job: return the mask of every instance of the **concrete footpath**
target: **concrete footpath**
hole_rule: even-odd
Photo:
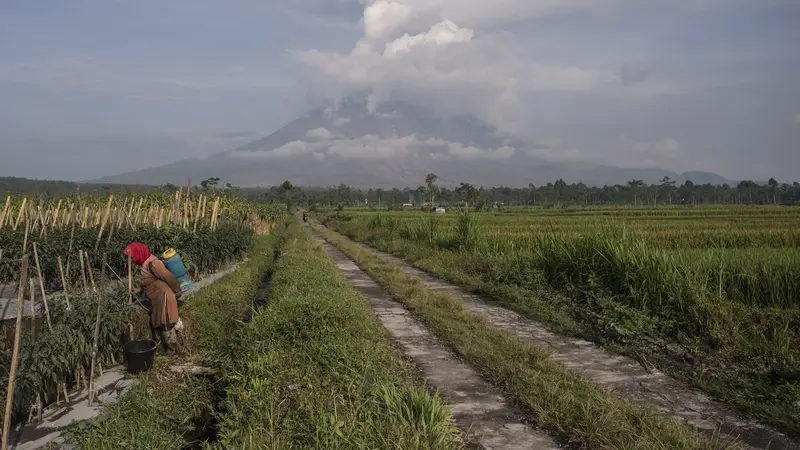
[[[339,268],[369,303],[383,325],[387,329],[409,358],[417,365],[426,381],[438,390],[440,394],[453,408],[453,416],[458,426],[465,431],[470,442],[486,450],[504,449],[512,450],[555,449],[560,448],[547,434],[524,423],[521,414],[512,407],[499,390],[490,385],[472,368],[460,360],[438,341],[428,329],[415,320],[406,308],[396,301],[342,252],[314,233]]]
[[[717,436],[724,440],[746,445],[754,449],[787,450],[800,449],[800,445],[782,433],[754,421],[741,418],[727,406],[713,399],[708,395],[655,369],[647,370],[635,360],[605,350],[586,340],[559,335],[549,331],[543,326],[515,312],[502,307],[491,301],[470,293],[458,286],[446,282],[412,266],[396,257],[339,235],[403,270],[409,275],[421,279],[428,289],[450,294],[461,300],[473,312],[485,316],[489,322],[513,336],[538,347],[551,349],[554,358],[568,368],[580,373],[598,384],[607,386],[622,397],[635,404],[654,407],[667,415],[674,416],[704,432]]]

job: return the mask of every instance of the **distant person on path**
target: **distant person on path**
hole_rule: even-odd
[[[129,244],[123,253],[127,256],[129,255],[134,263],[141,267],[143,283],[142,289],[150,303],[150,326],[154,341],[158,332],[161,336],[161,340],[165,350],[170,350],[170,346],[176,343],[175,327],[180,321],[178,311],[177,298],[181,296],[180,284],[174,275],[165,267],[164,263],[151,253],[146,245],[137,242]]]

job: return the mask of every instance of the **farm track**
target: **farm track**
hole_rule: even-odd
[[[353,287],[365,297],[383,325],[401,346],[406,354],[418,366],[427,382],[434,386],[453,408],[453,417],[459,426],[466,431],[469,441],[487,450],[498,449],[520,450],[527,449],[556,449],[560,447],[545,433],[532,429],[520,419],[521,414],[512,407],[498,390],[491,386],[474,370],[455,356],[425,327],[415,320],[407,309],[397,302],[340,250],[326,241],[317,233],[312,231],[317,240],[321,243],[340,269],[352,283]]]
[[[583,375],[594,382],[608,387],[621,396],[634,404],[654,407],[665,414],[675,416],[700,430],[728,441],[745,444],[751,448],[778,450],[800,449],[800,445],[781,433],[758,423],[740,418],[726,406],[703,393],[654,369],[648,370],[632,359],[609,352],[585,340],[558,335],[547,330],[544,326],[481,297],[468,292],[458,286],[448,283],[410,265],[401,259],[375,249],[337,233],[340,237],[356,244],[412,276],[420,279],[428,289],[453,295],[464,303],[470,311],[485,316],[490,323],[523,341],[539,347],[552,350],[554,358],[568,368]]]

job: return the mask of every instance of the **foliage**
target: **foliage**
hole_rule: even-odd
[[[400,254],[419,267],[484,294],[560,332],[582,336],[617,351],[646,360],[662,370],[690,382],[741,409],[796,436],[800,431],[800,319],[800,209],[769,206],[761,207],[673,209],[639,209],[619,208],[540,210],[526,212],[473,214],[481,224],[474,246],[451,245],[463,239],[463,218],[458,215],[444,214],[436,238],[414,233],[393,233],[383,225],[391,217],[400,228],[419,229],[428,218],[420,213],[390,213],[377,222],[372,214],[352,212],[348,222],[326,221],[331,227],[388,252]]]
[[[37,393],[42,394],[44,402],[55,400],[58,385],[63,382],[68,385],[76,380],[77,375],[82,369],[87,379],[90,371],[92,346],[98,298],[70,297],[71,310],[67,310],[61,298],[51,298],[50,307],[52,330],[40,322],[34,332],[29,326],[24,330],[17,374],[17,385],[14,397],[15,416],[26,413],[27,406],[33,404]],[[111,361],[121,361],[121,345],[122,333],[126,330],[130,314],[126,296],[98,296],[101,303],[101,324],[98,342],[98,362],[105,366],[111,365]],[[0,397],[5,398],[8,380],[12,349],[8,343],[3,341],[3,347],[0,353]]]
[[[158,357],[150,375],[141,377],[138,383],[115,404],[107,407],[102,418],[90,422],[70,432],[68,438],[70,443],[84,449],[128,448],[132,449],[197,448],[211,433],[214,403],[224,386],[212,379],[171,373],[167,368],[173,362],[165,357]],[[251,247],[248,260],[240,265],[233,273],[213,284],[205,287],[192,297],[180,311],[185,328],[184,335],[193,337],[187,352],[200,358],[202,364],[213,365],[220,356],[234,330],[239,326],[252,305],[265,273],[270,271],[273,263],[273,236],[257,236]]]
[[[726,448],[713,440],[707,440],[697,434],[695,430],[650,408],[643,408],[621,400],[618,395],[590,381],[554,360],[550,351],[530,345],[488,323],[485,316],[470,311],[468,306],[450,294],[426,288],[422,280],[409,274],[370,251],[327,230],[320,230],[324,237],[340,248],[396,299],[404,304],[449,347],[490,381],[503,387],[505,394],[536,420],[537,428],[543,429],[576,448],[612,449],[627,448],[709,449]]]
[[[363,299],[353,289],[331,260],[300,225],[295,222],[280,232],[280,256],[272,278],[269,307],[254,314],[252,321],[233,333],[228,353],[232,356],[223,370],[228,387],[220,424],[219,445],[224,448],[398,448],[441,449],[462,448],[459,433],[452,423],[449,410],[437,396],[432,396],[414,380],[412,368],[392,345],[391,340]]]
[[[562,180],[537,186],[517,187],[502,186],[482,187],[464,183],[456,187],[437,186],[433,183],[419,188],[395,188],[390,190],[372,189],[358,189],[344,185],[328,188],[299,188],[295,186],[288,195],[293,202],[333,206],[340,204],[355,206],[363,203],[366,198],[369,204],[400,205],[410,202],[420,204],[430,200],[433,193],[437,202],[450,205],[467,203],[471,206],[479,202],[509,206],[579,206],[583,207],[598,206],[697,206],[714,204],[737,205],[795,205],[800,204],[800,183],[772,183],[760,184],[750,181],[744,181],[735,185],[696,184],[688,180],[679,185],[667,177],[656,184],[647,184],[639,180],[611,186],[589,186],[583,183],[568,183]],[[241,194],[254,200],[270,203],[286,202],[286,192],[278,186],[269,188],[256,188],[242,189]]]
[[[471,214],[468,209],[465,209],[459,213],[455,229],[455,239],[460,248],[467,250],[473,249],[477,244],[479,236],[477,220],[474,214]]]
[[[253,234],[249,228],[228,226],[220,227],[216,231],[205,230],[199,232],[172,226],[166,226],[160,229],[146,228],[135,230],[127,228],[115,230],[111,240],[103,239],[95,252],[98,232],[98,228],[75,229],[73,251],[74,255],[69,253],[70,232],[68,228],[51,230],[46,239],[36,239],[43,278],[48,281],[61,280],[57,260],[60,255],[65,267],[69,256],[71,260],[69,278],[72,282],[71,286],[76,286],[75,281],[80,279],[80,266],[77,262],[77,249],[88,251],[93,272],[97,277],[101,272],[108,273],[103,264],[104,259],[120,277],[127,275],[127,258],[121,253],[129,243],[138,241],[147,244],[154,254],[160,254],[168,248],[175,248],[195,273],[211,273],[233,260],[241,258],[249,247]],[[21,227],[14,231],[8,228],[0,229],[0,248],[4,256],[0,263],[0,282],[12,282],[18,278],[19,263],[7,256],[20,254],[23,246],[24,231]],[[34,239],[29,237],[29,250]],[[32,264],[31,274],[35,274],[35,268]]]
[[[100,450],[121,448],[146,450],[160,449],[198,448],[193,446],[202,437],[201,433],[209,424],[209,416],[213,403],[214,388],[213,381],[203,377],[176,374],[169,371],[169,362],[166,357],[158,356],[150,373],[139,377],[136,383],[114,404],[106,407],[102,418],[79,424],[63,432],[67,442],[82,450]]]

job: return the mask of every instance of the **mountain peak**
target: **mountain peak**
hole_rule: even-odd
[[[162,184],[184,180],[189,176],[199,179],[215,176],[240,186],[275,185],[289,178],[295,185],[316,186],[346,184],[356,187],[415,187],[424,183],[425,173],[436,172],[441,179],[483,185],[515,185],[542,184],[562,178],[568,181],[597,185],[622,183],[634,178],[653,184],[666,175],[674,179],[694,178],[725,182],[725,178],[706,172],[688,172],[682,175],[661,169],[625,169],[581,163],[548,162],[534,157],[536,146],[502,134],[494,127],[473,116],[440,117],[430,110],[402,102],[371,103],[363,98],[348,98],[339,103],[312,110],[266,137],[204,159],[186,160],[160,167],[103,178],[95,181],[105,183]]]

